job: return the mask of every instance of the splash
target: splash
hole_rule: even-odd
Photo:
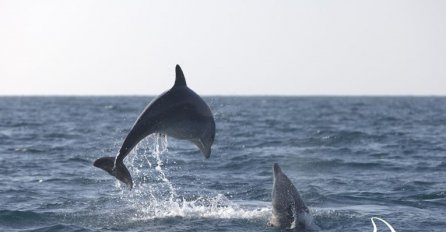
[[[265,217],[270,214],[270,210],[267,208],[247,209],[243,208],[239,205],[234,203],[229,200],[222,194],[218,194],[213,197],[201,197],[195,200],[177,199],[173,201],[167,201],[159,202],[153,207],[140,209],[140,213],[134,215],[134,220],[144,220],[158,218],[174,217],[193,218],[202,218],[225,219],[251,219]]]
[[[269,216],[272,210],[267,207],[257,208],[249,207],[245,207],[231,201],[222,194],[216,194],[212,196],[198,196],[193,199],[186,199],[178,194],[173,184],[168,178],[168,172],[164,168],[164,164],[168,162],[167,155],[168,151],[167,147],[168,143],[166,136],[157,134],[149,136],[136,148],[128,158],[127,165],[134,179],[134,189],[129,191],[118,183],[118,186],[121,190],[121,199],[127,201],[134,212],[132,218],[135,220],[143,220],[172,217],[197,218],[244,219],[265,218]]]

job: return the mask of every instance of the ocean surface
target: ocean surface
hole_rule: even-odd
[[[215,116],[217,129],[211,157],[206,160],[192,143],[154,134],[143,140],[125,160],[134,179],[135,187],[132,191],[105,172],[91,165],[96,158],[115,155],[133,123],[153,97],[0,97],[0,231],[244,231],[280,231],[267,225],[271,210],[272,164],[277,161],[299,191],[310,210],[315,224],[323,231],[373,231],[371,217],[379,217],[388,222],[398,231],[446,231],[446,98],[442,97],[205,97]],[[375,220],[378,231],[390,231],[384,223]]]

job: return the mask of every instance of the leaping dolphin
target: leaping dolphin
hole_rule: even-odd
[[[94,162],[94,166],[102,169],[126,184],[131,188],[133,187],[133,182],[130,174],[123,162],[124,159],[137,144],[147,136],[153,133],[158,133],[167,135],[179,139],[190,141],[195,144],[206,158],[209,158],[211,153],[211,145],[213,144],[215,136],[215,123],[213,115],[209,107],[200,96],[188,87],[183,73],[179,65],[176,65],[176,79],[173,87],[156,98],[149,103],[137,119],[124,141],[122,146],[115,157],[103,157],[98,159]]]
[[[312,229],[310,228],[306,228],[308,224],[307,218],[309,218],[309,211],[297,190],[290,180],[282,171],[278,164],[274,162],[273,167],[273,178],[272,201],[272,216],[270,220],[270,225],[284,229],[291,229],[295,230],[304,229]]]

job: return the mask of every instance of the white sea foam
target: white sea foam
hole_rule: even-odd
[[[197,218],[208,218],[231,219],[251,219],[265,217],[270,213],[270,209],[266,208],[249,209],[243,208],[239,205],[232,202],[219,193],[217,196],[207,199],[201,198],[195,200],[188,201],[184,199],[151,202],[149,207],[140,207],[138,213],[134,215],[134,219],[140,220],[141,219],[148,219],[172,217]]]
[[[128,167],[133,176],[134,184],[134,189],[128,192],[122,184],[122,198],[129,202],[134,211],[133,220],[142,220],[173,217],[196,218],[244,219],[267,218],[271,213],[271,209],[267,207],[258,208],[233,202],[222,194],[217,194],[209,196],[200,196],[193,199],[187,199],[178,195],[176,190],[163,169],[163,156],[167,154],[167,137],[159,135],[152,135],[142,143],[142,146],[137,147],[128,158]]]

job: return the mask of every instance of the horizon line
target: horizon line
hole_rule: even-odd
[[[446,94],[202,94],[199,96],[206,97],[446,97]],[[155,97],[160,94],[96,94],[4,94],[6,95],[0,94],[0,98],[5,97]]]

